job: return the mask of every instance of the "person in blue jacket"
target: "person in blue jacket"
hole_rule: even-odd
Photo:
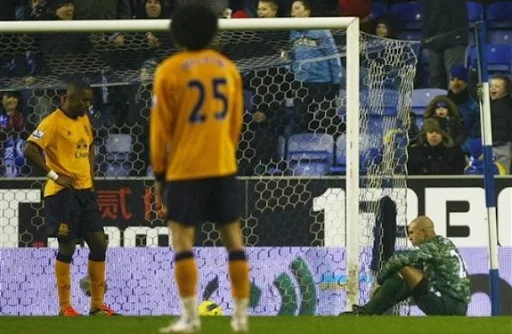
[[[323,132],[336,135],[343,131],[341,127],[341,120],[336,114],[336,109],[334,102],[340,90],[342,75],[341,59],[334,38],[329,30],[295,30],[290,32],[291,51],[289,57],[291,62],[290,68],[298,83],[297,87],[298,97],[301,102],[295,105],[298,110],[297,127],[296,132]],[[298,0],[293,3],[291,11],[292,17],[301,18],[311,17],[311,3],[306,0]]]

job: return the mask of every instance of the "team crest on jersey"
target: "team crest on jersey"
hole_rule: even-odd
[[[155,94],[152,98],[152,105],[153,109],[155,107],[157,103],[157,98]]]
[[[32,134],[33,137],[37,139],[41,139],[44,135],[44,133],[40,130],[35,130]]]
[[[68,224],[66,223],[60,223],[58,227],[58,235],[61,236],[69,236],[70,232],[70,228]]]
[[[77,152],[76,150],[75,157],[75,158],[79,159],[82,158],[87,158],[89,155],[88,149],[88,145],[85,139],[81,138],[78,142],[76,146]]]

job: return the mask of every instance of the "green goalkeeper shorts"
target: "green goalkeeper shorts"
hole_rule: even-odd
[[[449,296],[443,295],[441,292],[430,289],[429,292],[416,297],[415,300],[418,307],[427,315],[435,315],[458,316],[465,316],[468,308],[468,304],[459,300],[453,298]]]

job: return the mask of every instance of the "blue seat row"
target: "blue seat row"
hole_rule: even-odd
[[[474,22],[486,20],[490,29],[503,29],[512,28],[512,21],[511,17],[512,9],[512,1],[505,1],[492,3],[485,7],[476,2],[467,2],[468,14],[468,18],[470,22]],[[390,8],[385,4],[378,2],[373,2],[372,7],[372,16],[379,17],[391,13],[396,19],[402,30],[421,30],[422,12],[422,5],[420,1],[411,1],[413,2],[398,3],[391,6]]]

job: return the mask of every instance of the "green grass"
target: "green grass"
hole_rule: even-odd
[[[495,334],[512,333],[512,317],[482,318],[439,317],[302,317],[254,317],[250,319],[251,329],[250,333],[287,333],[300,334],[305,333],[324,334],[366,334],[370,333],[387,334],[420,334],[424,333],[433,334],[455,334],[490,333]],[[168,325],[170,317],[100,317],[61,318],[55,317],[0,317],[0,333],[5,334],[137,334],[146,334],[157,333],[159,328]],[[202,329],[201,333],[230,333],[229,317],[210,317],[203,319]]]

